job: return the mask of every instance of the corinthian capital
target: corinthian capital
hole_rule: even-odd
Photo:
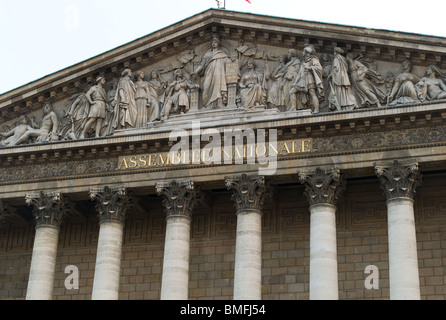
[[[344,182],[338,169],[327,171],[318,168],[312,173],[298,172],[300,181],[305,187],[305,194],[310,205],[323,204],[330,204],[335,205],[337,202],[345,186]]]
[[[271,191],[269,187],[265,182],[264,176],[255,175],[249,176],[245,174],[240,175],[242,176],[230,177],[226,177],[226,185],[227,189],[232,190],[232,198],[238,211],[245,210],[257,210],[261,211],[264,203],[269,196]]]
[[[166,182],[161,182],[156,184],[156,190],[158,194],[163,196],[163,204],[167,217],[174,216],[185,216],[190,218],[193,209],[198,201],[198,190],[194,186],[193,182],[189,180],[185,181],[179,182],[176,181]]]
[[[123,223],[125,219],[125,215],[127,210],[129,206],[129,198],[127,192],[125,188],[121,186],[113,188],[106,186],[103,188],[98,188],[90,189],[90,197],[92,200],[96,200],[96,208],[101,222],[108,221],[114,221]]]
[[[418,163],[414,162],[407,164],[403,164],[396,160],[392,163],[385,163],[375,164],[375,172],[379,178],[381,183],[381,186],[388,201],[389,200],[395,198],[408,198],[413,199],[416,187],[418,187],[421,182],[421,175],[419,172]]]
[[[53,226],[59,228],[61,224],[63,216],[66,210],[63,200],[62,195],[58,192],[45,193],[42,191],[38,193],[30,193],[26,194],[25,199],[26,203],[33,206],[33,213],[36,220],[36,226]]]

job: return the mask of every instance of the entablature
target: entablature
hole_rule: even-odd
[[[56,163],[68,161],[103,159],[116,159],[120,156],[128,156],[154,153],[158,154],[167,152],[181,140],[175,133],[172,139],[169,137],[178,130],[183,130],[189,142],[196,136],[201,137],[209,128],[220,134],[222,147],[225,131],[234,132],[238,130],[242,132],[264,130],[268,142],[274,130],[277,141],[291,141],[295,139],[305,139],[340,140],[349,139],[354,136],[381,135],[398,131],[402,136],[407,132],[417,130],[440,130],[438,134],[432,136],[432,142],[426,136],[406,143],[402,140],[376,144],[376,150],[393,149],[397,143],[399,147],[412,148],[416,146],[426,146],[430,143],[436,144],[446,144],[446,102],[433,103],[405,106],[370,108],[364,110],[313,114],[307,111],[293,112],[279,112],[275,110],[264,110],[245,112],[233,109],[216,112],[212,117],[187,115],[178,115],[172,116],[170,126],[156,126],[123,130],[106,137],[89,138],[81,140],[68,140],[16,146],[2,149],[0,156],[0,166],[7,168],[11,166]],[[351,152],[351,146],[339,144],[339,150],[334,147],[327,149],[320,148],[305,156],[317,154],[321,156],[335,152],[339,154]],[[208,145],[210,141],[201,139],[200,148]],[[368,144],[368,153],[375,146]],[[364,143],[356,142],[359,148]]]
[[[166,155],[177,142],[168,138],[177,129],[183,129],[189,138],[213,128],[220,135],[226,130],[265,130],[271,139],[274,128],[283,151],[295,146],[294,141],[299,140],[301,152],[282,154],[278,161],[277,177],[295,174],[300,166],[339,165],[346,169],[370,168],[376,159],[396,154],[400,157],[416,156],[424,161],[437,164],[445,159],[446,129],[446,93],[445,74],[440,70],[446,68],[446,39],[427,36],[254,15],[220,10],[209,10],[0,96],[0,135],[0,188],[15,185],[11,192],[23,192],[18,185],[25,185],[30,190],[41,182],[49,189],[74,180],[78,191],[105,181],[112,184],[126,181],[137,187],[152,186],[156,180],[193,174],[200,181],[219,180],[230,171],[250,172],[257,170],[257,166],[248,164],[221,166],[188,163],[182,166],[146,165],[151,153],[158,157],[163,164],[167,161]],[[201,148],[210,141],[201,141]]]

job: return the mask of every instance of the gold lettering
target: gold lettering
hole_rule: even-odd
[[[238,148],[237,149],[237,145],[234,149],[234,159],[235,157],[235,153],[237,153],[238,157],[238,158],[242,158],[242,156]]]
[[[158,153],[125,157],[123,156],[119,160],[118,170],[122,170],[136,168],[185,164],[213,163],[213,159],[214,149],[206,150],[195,149],[190,151],[179,151],[173,154],[169,153],[164,154]],[[249,144],[238,146],[232,146],[232,155],[223,147],[221,147],[221,152],[226,165],[230,159],[232,164],[234,160],[250,159],[255,156],[260,157],[273,154],[278,155],[284,155],[296,153],[312,152],[312,139],[299,139],[290,141],[264,144]],[[190,158],[190,152],[192,152],[192,156]]]
[[[180,164],[181,162],[181,152],[179,151],[175,153],[172,153],[172,158],[171,156],[172,164],[176,165],[174,164]],[[175,163],[175,161],[176,160],[179,162]]]
[[[142,167],[145,167],[147,164],[147,160],[146,162],[147,155],[143,155],[139,157],[139,161],[140,165],[138,166]]]
[[[262,156],[266,156],[267,150],[266,146],[264,144],[260,144],[260,145],[257,145],[256,148],[256,155],[257,157]],[[258,149],[261,146],[262,146],[264,151],[264,153],[263,154],[259,154]]]
[[[196,150],[192,150],[192,162],[193,164],[200,163],[200,161],[201,155],[200,150],[194,149]]]
[[[188,152],[184,151],[182,154],[183,158],[183,164],[189,164],[190,162],[188,158]]]
[[[292,142],[292,153],[296,153],[301,152],[300,148],[299,150],[296,150],[296,143],[299,141],[295,140],[293,141]]]
[[[154,157],[153,159],[154,154],[150,154],[148,160],[148,164],[149,168],[151,166],[156,166],[156,163]]]
[[[302,152],[308,152],[312,151],[310,149],[311,140],[305,139],[307,140],[302,140]]]
[[[271,149],[273,149],[273,150],[276,154],[277,155],[279,153],[277,149],[270,143],[269,144],[269,154],[271,154]]]
[[[127,170],[128,166],[125,156],[124,158],[123,156],[122,161],[118,169],[120,170],[123,166],[124,166]]]
[[[129,162],[133,165],[128,167],[130,168],[136,168],[137,166],[136,156],[131,156],[129,159]]]
[[[162,165],[166,165],[170,164],[170,155],[168,152],[166,155],[166,158],[164,159],[162,154],[159,154],[159,160],[160,160],[159,164]]]
[[[230,156],[224,148],[223,146],[221,149],[221,150],[223,154],[223,158],[226,159],[230,159],[232,160],[231,156]]]
[[[249,145],[250,149],[250,157],[253,158],[254,158],[254,145],[250,144],[252,145]]]
[[[285,154],[284,153],[285,150],[287,154],[289,154],[290,152],[290,151],[286,142],[284,142],[280,152],[281,155]]]

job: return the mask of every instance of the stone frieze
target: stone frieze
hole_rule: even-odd
[[[354,133],[342,135],[328,135],[324,137],[315,137],[305,141],[310,141],[309,149],[304,152],[296,153],[287,153],[286,148],[282,148],[281,152],[277,154],[277,161],[285,160],[290,158],[309,157],[319,157],[328,156],[333,153],[339,154],[355,152],[391,149],[403,146],[412,146],[422,147],[430,143],[446,143],[446,125],[434,125],[429,127],[381,130],[374,132]],[[122,165],[122,157],[117,155],[102,158],[52,161],[32,164],[13,163],[0,167],[0,183],[17,183],[28,180],[60,179],[101,175],[99,176],[132,171]],[[166,170],[177,169],[181,167],[203,166],[202,163],[185,165],[172,163],[167,163],[166,160],[158,162],[156,166],[137,167],[133,169],[142,170]]]

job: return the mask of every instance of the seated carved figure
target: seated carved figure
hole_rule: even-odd
[[[445,75],[438,67],[434,65],[429,65],[426,71],[426,76],[419,81],[416,86],[419,92],[419,97],[421,101],[428,100],[433,100],[446,99],[446,86],[442,79],[444,79]]]
[[[16,145],[18,139],[27,131],[33,129],[27,124],[27,120],[26,116],[22,115],[20,118],[19,124],[11,130],[7,132],[3,133],[0,133],[0,135],[6,138],[6,139],[0,142],[1,147],[2,146],[12,146]]]
[[[239,85],[240,89],[240,100],[242,108],[246,110],[252,109],[258,107],[265,107],[266,103],[266,91],[262,85],[261,77],[260,74],[255,71],[255,63],[253,59],[249,59],[247,65],[248,63],[248,71],[242,75]]]
[[[177,69],[174,73],[174,80],[167,89],[167,96],[165,104],[161,113],[162,120],[168,120],[170,113],[184,113],[188,111],[190,106],[190,101],[187,89],[198,88],[198,85],[192,84],[187,80],[183,78],[183,74],[181,69]]]
[[[390,93],[387,100],[388,104],[391,105],[401,104],[414,102],[419,101],[417,89],[416,89],[415,85],[420,79],[419,77],[411,72],[412,64],[409,60],[405,60],[402,64],[403,72],[396,77],[394,84]]]
[[[45,103],[43,107],[43,115],[42,123],[40,128],[36,129],[29,127],[16,139],[15,145],[19,145],[27,142],[30,137],[36,137],[36,142],[40,142],[55,141],[59,140],[58,129],[59,131],[59,121],[55,112],[51,110],[51,106],[49,103]]]

